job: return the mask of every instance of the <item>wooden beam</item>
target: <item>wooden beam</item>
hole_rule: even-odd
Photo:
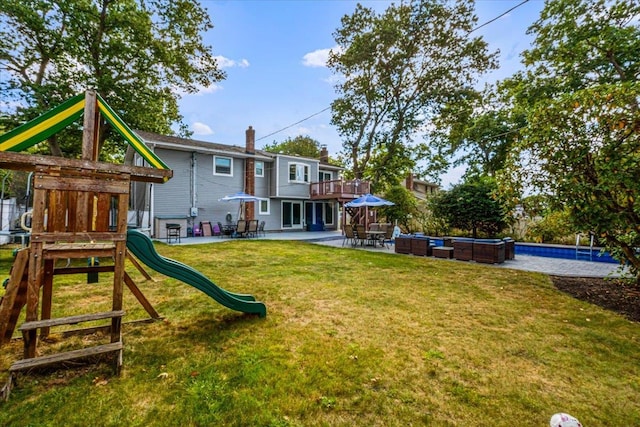
[[[54,364],[81,358],[84,358],[101,354],[119,351],[123,349],[123,342],[113,342],[115,343],[106,344],[98,346],[61,353],[38,357],[36,358],[29,358],[17,361],[10,366],[9,371],[13,372],[35,368]]]
[[[83,126],[82,153],[82,160],[97,161],[98,157],[99,125],[99,111],[97,107],[97,101],[96,92],[93,90],[86,90],[85,95],[84,117]]]
[[[130,276],[125,272],[124,275],[124,282],[136,298],[145,309],[150,316],[155,319],[159,319],[160,316],[151,304],[137,286]]]
[[[136,181],[161,183],[165,182],[173,176],[173,170],[159,169],[91,161],[80,159],[71,159],[58,157],[9,152],[0,152],[0,169],[4,169],[30,171],[35,171],[38,166],[43,167],[57,167],[70,169],[79,174],[83,173],[88,175],[97,173],[114,174],[124,173],[130,175],[131,180]]]

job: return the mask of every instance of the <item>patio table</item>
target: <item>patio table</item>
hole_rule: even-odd
[[[222,226],[222,231],[223,235],[227,235],[228,236],[233,237],[234,233],[235,233],[237,228],[237,224],[228,224]]]
[[[366,231],[367,238],[367,242],[371,242],[370,244],[368,243],[368,245],[376,247],[379,243],[381,247],[384,247],[384,239],[385,231],[379,230],[368,230],[370,231]]]

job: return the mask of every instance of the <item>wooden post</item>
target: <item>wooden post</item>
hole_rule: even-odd
[[[44,277],[42,293],[42,303],[40,320],[51,319],[52,309],[53,282],[54,270],[54,260],[44,260]],[[48,327],[43,327],[40,332],[40,337],[44,338],[48,337],[50,330]]]
[[[82,159],[84,160],[97,161],[99,152],[98,148],[99,138],[99,110],[97,107],[97,99],[96,92],[92,90],[87,90],[85,93],[85,102],[83,128],[82,153]]]

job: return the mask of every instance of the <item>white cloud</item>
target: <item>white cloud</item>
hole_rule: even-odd
[[[328,61],[329,53],[333,50],[338,51],[341,49],[337,46],[332,48],[320,49],[308,53],[303,56],[303,65],[309,67],[326,67],[327,59]]]
[[[219,85],[214,83],[209,86],[210,87],[205,87],[199,86],[199,88],[196,94],[199,95],[207,94],[217,92],[217,91],[222,89],[222,86]]]
[[[328,77],[322,80],[325,82],[329,84],[334,85],[341,83],[345,80],[343,75],[342,75],[333,74]]]
[[[214,133],[212,129],[207,125],[201,122],[195,122],[191,125],[192,131],[193,131],[195,135],[211,135]]]
[[[216,60],[217,64],[221,69],[228,68],[236,67],[245,68],[249,67],[249,61],[246,59],[242,59],[238,61],[227,58],[223,56],[215,56],[214,59]]]

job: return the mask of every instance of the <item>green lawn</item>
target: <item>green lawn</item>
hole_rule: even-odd
[[[151,271],[156,282],[147,281],[129,264],[129,272],[165,321],[124,326],[124,367],[121,377],[112,377],[107,363],[21,376],[8,401],[0,404],[0,425],[23,426],[410,426],[544,426],[555,412],[569,412],[587,426],[640,425],[640,324],[558,292],[544,275],[468,263],[320,246],[302,242],[256,240],[189,246],[156,245],[161,254],[187,263],[230,291],[252,294],[266,303],[268,312],[265,319],[228,310],[194,288]],[[109,309],[111,277],[104,273],[99,284],[88,285],[84,276],[63,276],[54,288],[54,315],[68,315]],[[22,342],[18,340],[2,348],[0,359],[3,382],[10,363],[21,358]],[[126,321],[145,318],[145,312],[127,290],[125,297]],[[82,345],[81,339],[59,337],[38,347],[43,352],[57,351],[65,346]],[[7,277],[11,262],[11,250],[0,250],[0,269]]]

